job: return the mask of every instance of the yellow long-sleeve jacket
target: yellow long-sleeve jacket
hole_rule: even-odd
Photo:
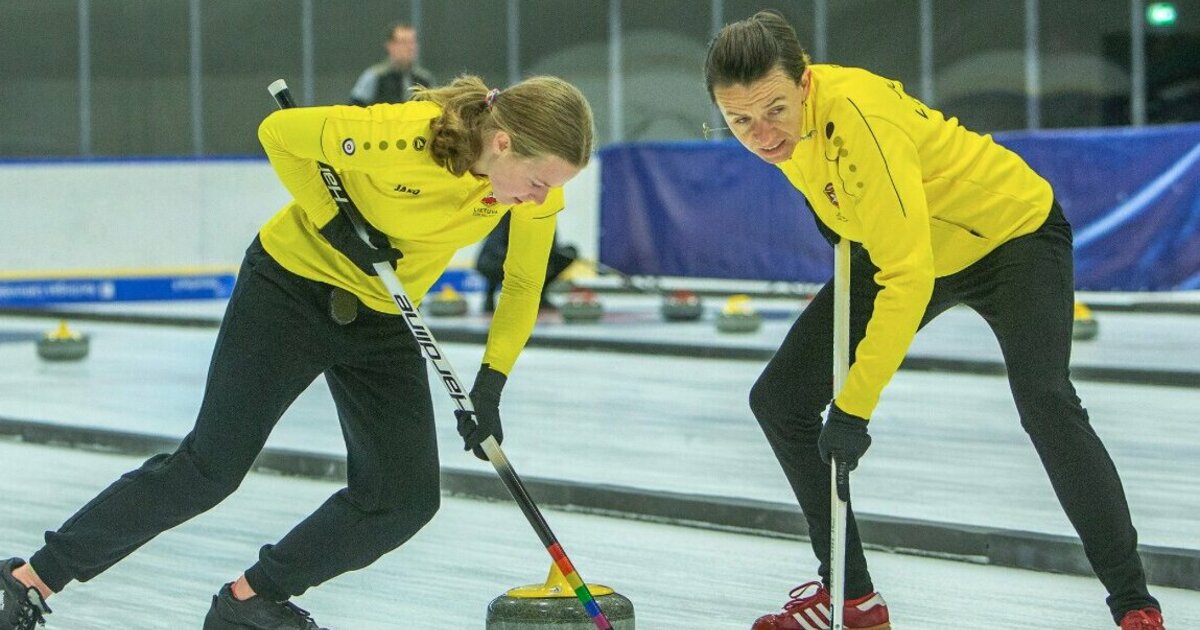
[[[503,297],[493,318],[483,360],[496,370],[508,374],[533,330],[556,223],[555,214],[564,207],[562,189],[553,189],[543,204],[504,205],[495,201],[489,180],[469,174],[456,176],[434,162],[427,149],[431,122],[442,114],[440,106],[426,101],[363,108],[347,106],[296,108],[273,112],[259,127],[259,138],[275,171],[294,199],[273,216],[259,232],[264,247],[283,267],[300,276],[349,290],[374,311],[399,313],[381,281],[365,274],[323,238],[318,231],[339,212],[316,167],[317,160],[330,165],[340,174],[348,194],[368,222],[389,237],[390,243],[404,253],[395,270],[408,296],[417,304],[441,275],[459,248],[483,239],[507,211],[512,213]]]
[[[961,271],[1007,241],[1034,231],[1046,220],[1053,201],[1052,187],[1017,155],[994,142],[989,135],[978,135],[905,93],[901,84],[863,70],[829,65],[812,65],[810,91],[806,100],[800,140],[789,160],[777,165],[793,185],[806,197],[821,222],[844,239],[861,243],[879,271],[874,279],[882,287],[846,382],[834,399],[841,410],[869,419],[885,386],[896,372],[914,336],[931,295],[934,279]]]

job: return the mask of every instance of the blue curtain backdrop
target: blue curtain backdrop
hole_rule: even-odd
[[[823,282],[831,276],[832,255],[828,244],[819,235],[802,197],[774,167],[767,165],[731,140],[718,142],[636,143],[612,145],[601,150],[601,261],[628,274],[809,282]],[[1200,290],[1200,124],[1148,128],[997,133],[996,140],[1020,154],[1052,183],[1058,198],[1075,229],[1076,285],[1084,290]]]

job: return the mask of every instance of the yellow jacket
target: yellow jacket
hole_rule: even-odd
[[[841,237],[861,243],[879,270],[874,279],[882,287],[844,388],[835,394],[838,407],[854,415],[869,419],[883,389],[898,368],[914,336],[932,292],[934,279],[963,270],[1008,240],[1033,232],[1045,221],[1053,201],[1052,187],[1016,154],[993,142],[989,135],[978,135],[905,93],[901,84],[863,70],[829,65],[814,65],[799,141],[790,159],[777,166],[807,199],[822,222]]]
[[[281,181],[294,198],[263,226],[259,234],[265,249],[285,268],[300,276],[349,290],[371,309],[391,313],[399,312],[380,280],[368,276],[335,249],[318,232],[338,211],[316,168],[317,160],[330,165],[340,174],[348,194],[370,224],[387,235],[393,245],[404,253],[395,270],[408,296],[417,304],[441,275],[458,249],[485,238],[506,211],[513,214],[502,299],[493,318],[483,361],[507,375],[533,330],[556,223],[555,214],[563,208],[562,189],[553,189],[543,204],[504,205],[493,199],[489,180],[468,174],[455,176],[434,162],[427,151],[431,122],[442,114],[440,106],[426,101],[361,107],[345,106],[297,108],[274,112],[259,126],[259,139]]]

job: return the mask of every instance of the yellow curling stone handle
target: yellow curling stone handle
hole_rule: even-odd
[[[507,597],[518,598],[534,598],[577,597],[569,583],[556,564],[552,563],[546,580],[544,584],[516,587],[506,592]],[[613,594],[614,590],[607,586],[588,583],[588,587],[594,597],[598,597]]]
[[[50,340],[58,341],[69,340],[81,340],[83,336],[69,329],[66,320],[61,320],[58,326],[54,331],[46,333],[45,337]]]

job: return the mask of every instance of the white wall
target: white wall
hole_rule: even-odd
[[[0,163],[0,273],[19,274],[53,271],[206,266],[236,266],[258,228],[288,200],[288,195],[265,160],[198,160]],[[595,257],[598,240],[598,165],[595,161],[567,187],[567,211],[561,215],[560,239],[575,244],[585,257]],[[455,262],[463,265],[473,262],[475,247],[461,251]]]
[[[600,228],[599,201],[600,189],[600,161],[598,155],[593,155],[591,162],[581,173],[564,187],[566,202],[565,210],[559,215],[559,241],[564,245],[568,244],[576,246],[580,257],[591,260],[598,260]]]

